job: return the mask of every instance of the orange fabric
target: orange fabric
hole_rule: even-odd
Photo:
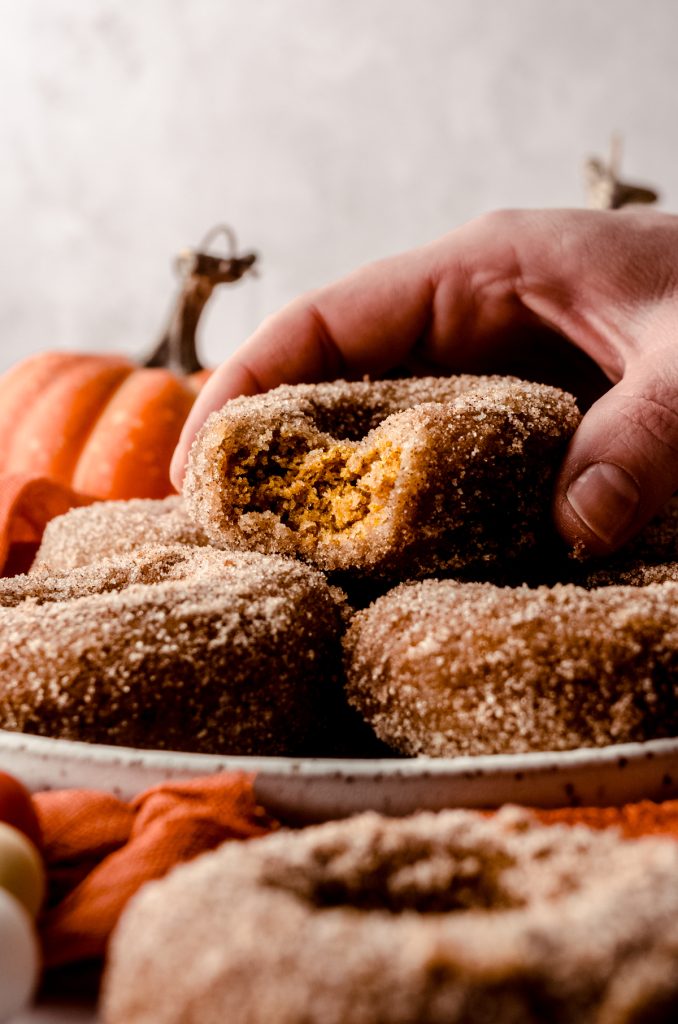
[[[91,504],[94,499],[44,477],[18,474],[0,474],[0,575],[10,575],[27,569],[36,551],[47,523],[51,518],[64,513],[72,507]]]
[[[222,774],[184,782],[169,782],[153,787],[127,803],[105,793],[83,790],[70,790],[35,794],[34,800],[43,832],[43,850],[50,882],[48,904],[39,922],[46,967],[53,967],[103,955],[110,934],[128,899],[148,880],[163,876],[172,866],[218,846],[227,839],[246,839],[265,834],[278,825],[255,803],[251,776]]]
[[[534,811],[545,824],[563,823],[571,825],[582,824],[595,829],[617,827],[624,836],[631,838],[650,835],[668,836],[678,840],[678,800],[668,800],[658,804],[648,800],[617,807],[603,807],[569,808]]]

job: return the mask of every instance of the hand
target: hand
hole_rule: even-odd
[[[508,211],[489,214],[420,249],[367,266],[343,280],[299,298],[263,324],[245,344],[214,373],[195,404],[174,457],[172,479],[179,488],[190,443],[209,413],[237,395],[260,393],[281,383],[382,375],[401,365],[415,372],[508,372],[564,386],[591,404],[569,446],[554,491],[554,523],[567,542],[601,555],[622,545],[667,501],[678,486],[678,217],[642,209],[611,212],[569,211]]]

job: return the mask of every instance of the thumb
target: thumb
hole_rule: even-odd
[[[569,446],[555,489],[554,515],[558,531],[571,546],[582,546],[590,554],[607,554],[622,546],[666,503],[678,486],[678,365],[669,374],[663,359],[662,378],[658,380],[656,368],[651,378],[647,370],[629,373],[592,406],[583,419]]]

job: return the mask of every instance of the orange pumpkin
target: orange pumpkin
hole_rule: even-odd
[[[26,359],[0,377],[0,473],[31,473],[52,479],[77,491],[100,498],[163,497],[171,492],[168,473],[170,458],[196,394],[188,382],[165,368],[139,369],[132,361],[112,356],[48,352]]]
[[[216,284],[238,280],[250,269],[256,258],[253,254],[225,258],[190,250],[181,257],[183,281],[179,297],[159,345],[143,367],[122,356],[48,351],[28,358],[0,376],[0,474],[28,473],[52,479],[78,492],[101,499],[160,498],[172,493],[168,467],[184,422],[206,374],[197,358],[194,339],[200,315]]]

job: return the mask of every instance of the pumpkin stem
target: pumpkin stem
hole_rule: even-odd
[[[607,162],[596,157],[589,158],[585,164],[586,189],[589,208],[604,210],[616,210],[633,203],[652,204],[658,200],[659,195],[654,189],[621,181],[618,176],[622,153],[622,141],[619,135],[614,134],[611,139],[610,152]]]
[[[236,256],[236,239],[230,228],[220,225],[210,231],[196,250],[188,249],[180,253],[176,261],[176,266],[181,279],[181,286],[166,327],[152,353],[142,364],[146,367],[163,367],[183,376],[203,369],[196,350],[196,333],[201,314],[215,287],[220,284],[236,282],[251,270],[257,258],[255,252]],[[225,257],[205,251],[219,233],[226,236],[230,251]]]

